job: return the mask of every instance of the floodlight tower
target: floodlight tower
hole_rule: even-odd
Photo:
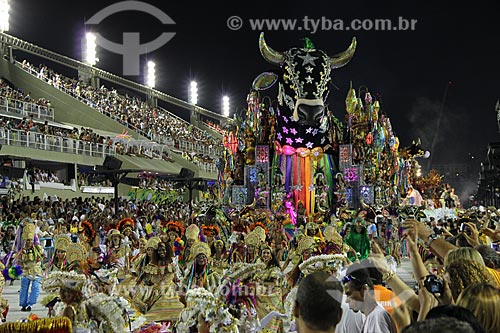
[[[79,70],[79,79],[90,84],[95,89],[99,88],[100,84],[99,79],[94,73],[94,67],[100,59],[97,58],[96,43],[96,35],[88,31],[82,41],[83,57],[83,62],[89,66],[84,67]]]
[[[0,0],[0,30],[1,32],[5,32],[9,30],[9,23],[10,13],[9,15],[10,8],[9,1],[7,0]]]
[[[223,96],[222,100],[222,104],[223,114],[225,117],[229,117],[230,108],[229,97],[227,96]]]
[[[195,81],[191,81],[190,85],[189,94],[189,102],[194,105],[196,105],[198,102],[198,93],[197,82]]]
[[[197,82],[193,80],[193,81],[190,82],[189,89],[188,99],[190,104],[192,104],[192,108],[190,112],[190,123],[195,125],[199,125],[200,121],[200,115],[197,111],[198,95],[198,87]]]
[[[148,61],[147,64],[147,68],[146,85],[151,88],[153,88],[155,87],[156,79],[155,70],[156,66],[155,62],[151,61]]]
[[[9,26],[10,10],[9,0],[0,0],[0,32],[5,32],[9,30]],[[0,48],[0,53],[2,56],[6,53],[9,57],[10,62],[14,62],[14,59],[12,53],[12,49],[11,47],[4,44],[2,44]]]
[[[156,107],[157,107],[157,99],[155,95],[155,91],[154,88],[156,84],[156,64],[155,62],[151,60],[147,62],[145,70],[146,73],[145,78],[145,85],[151,88],[148,92],[147,96],[148,102],[151,106]]]

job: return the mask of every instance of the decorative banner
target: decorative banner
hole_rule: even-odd
[[[269,163],[269,146],[266,146],[260,145],[256,147],[256,163]]]
[[[339,168],[340,170],[344,170],[344,169],[352,166],[352,146],[351,144],[347,144],[345,145],[339,145]]]
[[[233,186],[232,191],[232,204],[237,205],[246,205],[247,203],[248,189],[244,186]]]
[[[270,182],[269,175],[269,158],[270,160],[269,146],[264,146],[260,145],[256,147],[256,182],[253,186],[257,186],[258,183],[260,187],[263,187],[264,182],[267,187]]]
[[[255,166],[245,166],[244,172],[245,174],[244,181],[244,185],[247,187],[251,186],[255,186],[257,185],[259,180],[258,177],[258,168]]]
[[[179,194],[176,190],[160,191],[149,189],[135,188],[135,187],[130,190],[128,194],[129,200],[133,200],[141,202],[142,201],[147,201],[160,204],[163,203],[173,203],[177,201]]]
[[[361,171],[360,166],[353,166],[344,169],[344,181],[348,183],[350,183],[359,182],[361,179]]]
[[[373,186],[366,186],[366,185],[360,187],[360,196],[364,203],[370,205],[374,204],[374,193]]]

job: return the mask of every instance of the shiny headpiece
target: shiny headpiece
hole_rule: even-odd
[[[109,240],[110,239],[114,236],[116,235],[120,237],[121,238],[125,237],[124,236],[119,230],[116,229],[112,229],[108,232],[107,236]]]
[[[29,222],[24,225],[22,232],[22,239],[25,240],[33,240],[35,236],[35,231],[36,227],[34,223]]]
[[[190,260],[194,260],[199,254],[205,254],[207,258],[210,258],[211,254],[211,250],[208,244],[204,242],[198,241],[196,241],[192,246],[190,252]]]
[[[324,237],[327,242],[331,242],[335,244],[340,245],[343,243],[341,235],[337,232],[335,227],[330,225],[325,228],[323,233]]]
[[[159,237],[155,236],[152,237],[147,240],[146,246],[146,250],[148,248],[152,248],[156,249],[158,248],[158,244],[162,241],[161,240]]]
[[[200,230],[198,226],[197,225],[193,223],[194,224],[190,224],[186,229],[186,230],[185,234],[187,239],[193,239],[198,240]]]
[[[316,245],[315,239],[313,237],[307,236],[302,236],[300,240],[297,247],[298,253],[303,254],[305,250],[310,249],[314,249]]]
[[[43,290],[50,293],[54,292],[58,292],[62,288],[66,288],[77,291],[81,291],[85,283],[88,281],[86,275],[77,273],[74,271],[69,272],[61,271],[56,271],[50,273],[47,277],[42,280],[42,284],[41,286]]]
[[[265,242],[268,232],[268,230],[266,226],[261,222],[258,221],[250,225],[250,230],[256,232],[259,236],[261,241],[264,242]]]
[[[71,240],[69,236],[65,234],[59,234],[54,236],[55,250],[58,250],[67,251],[67,250],[71,243]]]
[[[256,232],[249,232],[245,237],[245,243],[248,245],[252,245],[257,246],[260,244],[261,240],[261,239],[260,235]]]
[[[73,243],[72,245],[67,248],[66,259],[68,263],[81,262],[87,260],[88,256],[87,252],[84,246],[80,243]]]

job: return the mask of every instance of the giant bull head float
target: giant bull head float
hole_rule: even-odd
[[[278,109],[276,114],[276,140],[281,146],[288,145],[296,148],[303,147],[311,149],[317,147],[324,147],[331,143],[327,134],[330,114],[325,105],[326,99],[328,95],[332,69],[343,67],[349,62],[354,54],[357,42],[353,37],[350,47],[343,52],[330,57],[324,52],[315,48],[308,39],[305,48],[292,48],[284,52],[280,52],[273,49],[266,43],[263,31],[260,35],[259,44],[260,51],[265,60],[280,67],[280,76],[275,77],[278,81]],[[254,82],[254,88],[256,82],[270,82],[270,78],[264,79],[265,75],[274,75],[268,72],[260,75]]]

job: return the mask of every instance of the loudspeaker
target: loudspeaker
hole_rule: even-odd
[[[104,167],[110,170],[116,170],[120,169],[123,162],[120,160],[112,156],[106,156],[106,157],[103,164]]]
[[[191,170],[186,168],[181,168],[179,176],[181,177],[179,178],[185,178],[190,179],[188,178],[193,178],[195,174],[194,171]]]

